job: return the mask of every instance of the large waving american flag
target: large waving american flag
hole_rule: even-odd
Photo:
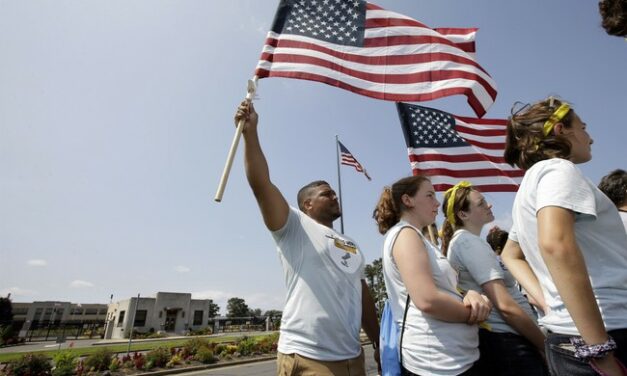
[[[510,166],[504,161],[503,154],[505,145],[506,119],[477,119],[457,116],[435,109],[404,103],[396,103],[407,146],[410,162],[414,175],[429,175],[436,191],[444,191],[462,180],[467,180],[483,192],[513,192],[517,191],[525,171]]]
[[[454,33],[470,29],[439,29],[443,34],[409,17],[383,9],[376,5],[362,0],[281,0],[272,28],[268,34],[256,72],[257,77],[284,77],[318,81],[373,98],[394,101],[427,101],[453,95],[466,95],[469,104],[478,116],[482,116],[493,103],[497,94],[496,86],[493,80],[469,53],[474,52],[474,41],[470,41],[473,49],[460,48],[459,35]]]

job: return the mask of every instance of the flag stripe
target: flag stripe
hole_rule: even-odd
[[[410,152],[409,157],[411,162],[424,162],[437,161],[454,163],[473,162],[479,162],[488,161],[497,164],[505,164],[505,159],[501,156],[493,156],[485,154],[464,154],[458,155],[434,154],[418,154]]]
[[[474,185],[487,185],[491,184],[506,185],[514,185],[519,184],[522,180],[522,178],[512,178],[500,176],[494,177],[480,177],[472,178],[471,182]],[[433,184],[445,184],[454,185],[460,181],[461,179],[447,176],[436,175],[438,176],[430,176],[430,179]],[[418,174],[415,170],[413,174]]]
[[[470,161],[454,161],[433,159],[415,158],[410,158],[410,162],[414,163],[422,169],[426,169],[443,168],[449,170],[477,170],[486,169],[487,165],[491,168],[497,168],[504,171],[516,171],[517,175],[515,176],[522,176],[523,172],[519,169],[511,166],[504,162],[501,163],[488,161],[484,158],[480,158]],[[491,162],[489,165],[485,162]]]
[[[351,22],[327,22],[310,3],[306,2],[287,2],[277,15],[273,28],[269,33],[256,72],[258,78],[273,77],[283,77],[313,80],[379,99],[398,101],[419,101],[432,100],[451,95],[465,95],[469,104],[478,115],[482,116],[495,100],[497,93],[494,81],[469,53],[475,51],[475,28],[452,28],[432,29],[409,17],[366,3],[366,15],[349,12]],[[348,7],[362,7],[363,3],[350,3]],[[300,13],[294,16],[291,12],[298,8]],[[355,34],[363,27],[363,35]],[[328,5],[320,4],[320,9]]]
[[[456,178],[486,177],[501,176],[513,178],[525,176],[523,171],[506,171],[494,168],[490,169],[472,169],[454,170],[442,168],[420,168],[416,167],[416,170],[423,174],[428,176],[437,175],[444,175]]]
[[[271,77],[297,78],[326,83],[330,85],[339,87],[360,94],[379,99],[398,102],[407,101],[429,101],[448,96],[459,94],[466,94],[470,89],[459,85],[456,87],[445,88],[437,90],[433,90],[422,94],[402,93],[393,93],[382,91],[380,87],[373,87],[377,90],[365,89],[358,86],[345,83],[334,79],[324,74],[315,74],[300,72],[279,71],[274,67],[272,71],[262,68],[258,68],[257,74],[259,78]],[[472,97],[468,101],[474,109],[482,106],[476,97]],[[371,88],[376,85],[370,85],[367,87]],[[382,85],[380,86],[387,87],[392,85]],[[432,87],[437,85],[425,85]]]

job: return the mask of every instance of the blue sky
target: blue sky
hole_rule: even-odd
[[[128,298],[138,293],[148,297],[159,291],[192,292],[196,298],[213,298],[224,309],[227,298],[241,296],[252,308],[281,309],[285,291],[274,243],[264,227],[243,173],[241,148],[238,152],[222,203],[212,201],[234,132],[232,119],[235,108],[244,97],[278,1],[103,0],[67,1],[0,0],[0,294],[12,293],[14,301],[55,300],[89,303]],[[626,131],[623,111],[627,105],[627,41],[604,34],[595,1],[417,1],[379,0],[376,4],[412,17],[432,27],[477,27],[477,59],[496,81],[499,89],[497,101],[485,117],[506,118],[514,101],[531,102],[555,94],[572,103],[594,137],[593,160],[580,167],[595,183],[612,168],[627,168]],[[382,241],[370,216],[383,186],[411,173],[394,104],[364,97],[314,82],[273,78],[260,80],[256,107],[260,115],[260,138],[270,165],[272,179],[293,205],[298,188],[311,180],[324,179],[337,186],[335,139],[336,134],[370,172],[372,182],[346,165],[341,170],[346,233],[356,239],[370,261],[380,256]],[[499,225],[509,226],[512,193],[488,193]],[[473,116],[463,96],[423,103],[458,115]]]

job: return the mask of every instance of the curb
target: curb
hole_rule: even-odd
[[[277,359],[276,355],[262,357],[218,363],[202,365],[198,366],[177,368],[161,370],[157,371],[133,374],[133,376],[157,376],[174,374],[185,373],[191,372],[225,367],[266,361]]]

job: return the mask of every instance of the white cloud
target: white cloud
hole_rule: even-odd
[[[30,259],[32,260],[28,260],[27,263],[29,266],[42,267],[47,266],[47,261],[42,259]]]
[[[75,288],[89,288],[94,287],[94,284],[90,282],[81,280],[73,280],[69,285],[70,287]]]
[[[17,297],[30,297],[34,295],[38,295],[39,293],[37,291],[33,290],[25,289],[18,287],[14,286],[16,287],[11,287],[5,288],[0,290],[0,296],[5,296],[5,297],[10,293],[12,298]]]
[[[186,273],[191,271],[192,270],[188,267],[180,265],[179,265],[174,268],[174,270],[177,272],[182,273]]]

